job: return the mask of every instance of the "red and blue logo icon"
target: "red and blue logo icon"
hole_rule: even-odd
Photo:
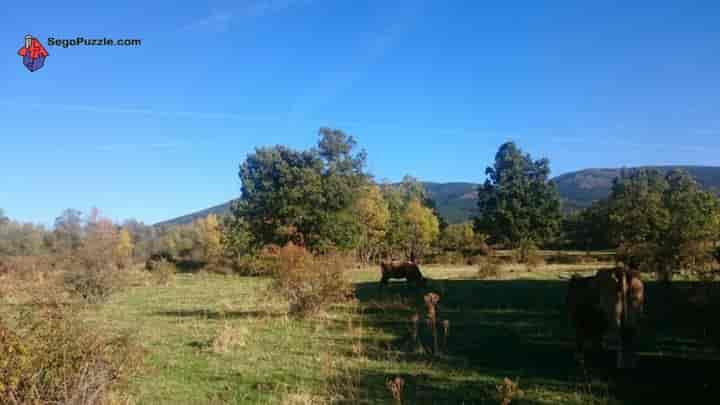
[[[49,54],[38,39],[29,35],[25,35],[25,44],[17,53],[22,57],[24,66],[31,72],[33,72],[43,67],[46,58]]]

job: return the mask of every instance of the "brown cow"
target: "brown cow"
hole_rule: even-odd
[[[619,336],[619,346],[617,354],[617,368],[624,368],[628,365],[634,367],[634,339],[639,320],[643,312],[644,298],[644,286],[637,273],[626,269],[617,268],[609,271],[599,271],[596,275],[589,277],[574,276],[570,279],[566,301],[571,321],[576,330],[576,340],[578,355],[582,359],[585,340],[590,340],[597,345],[601,344],[604,335],[609,332],[616,332]],[[629,363],[624,359],[629,356]]]
[[[406,279],[408,283],[411,283],[418,287],[424,286],[426,284],[426,280],[422,275],[418,266],[414,262],[409,261],[405,262],[381,262],[380,266],[381,268],[381,276],[380,285],[387,285],[390,279]]]

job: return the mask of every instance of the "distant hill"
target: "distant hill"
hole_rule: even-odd
[[[229,214],[233,199],[231,201],[215,206],[192,213],[154,224],[155,227],[163,227],[168,226],[189,224],[193,222],[197,219],[206,217],[211,214],[214,214],[218,216],[223,216]]]
[[[580,171],[572,172],[561,175],[553,179],[557,185],[560,194],[566,206],[583,208],[589,206],[593,202],[607,197],[610,193],[613,181],[620,173],[621,169],[586,169]],[[653,168],[665,174],[673,169],[684,169],[705,189],[720,192],[720,167],[690,166],[646,166],[642,168]]]
[[[621,169],[586,169],[557,176],[553,180],[556,184],[566,210],[577,209],[587,207],[594,201],[602,199],[609,195],[612,185],[613,179],[619,175]],[[475,183],[461,182],[440,183],[430,182],[423,182],[428,195],[436,202],[439,213],[448,223],[458,223],[468,220],[473,217],[476,206],[476,190],[479,185]],[[678,167],[687,171],[706,189],[712,190],[720,195],[720,167],[688,166],[646,166],[665,173]],[[195,219],[212,214],[223,216],[229,212],[232,201],[206,209],[156,224],[156,226],[163,226],[192,223]]]

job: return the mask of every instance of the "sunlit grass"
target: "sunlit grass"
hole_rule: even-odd
[[[385,290],[378,289],[379,270],[374,267],[348,270],[347,274],[357,287],[358,302],[341,306],[311,319],[297,319],[286,316],[286,304],[265,294],[267,279],[199,274],[182,274],[168,287],[138,286],[114,295],[108,303],[88,310],[87,318],[118,331],[132,331],[148,351],[148,370],[132,382],[131,391],[138,404],[269,403],[319,403],[338,402],[384,404],[392,400],[384,381],[391,375],[405,376],[405,396],[409,403],[496,403],[495,388],[505,376],[517,381],[524,392],[523,403],[540,404],[636,403],[617,399],[618,382],[602,367],[585,375],[574,363],[572,333],[563,309],[565,283],[558,275],[592,271],[604,265],[584,265],[547,265],[531,270],[519,265],[504,265],[502,275],[497,280],[478,280],[476,266],[422,266],[423,273],[432,280],[429,288],[441,294],[440,317],[451,321],[451,331],[446,352],[436,357],[406,351],[409,316],[414,312],[415,292],[402,282],[393,282]],[[669,372],[663,356],[698,350],[697,340],[657,333],[642,340],[642,352],[647,361],[659,366],[652,374]],[[649,376],[636,383],[647,394]]]

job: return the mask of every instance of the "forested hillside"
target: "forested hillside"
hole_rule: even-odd
[[[613,179],[619,175],[622,169],[616,168],[609,169],[586,169],[572,172],[557,176],[553,180],[557,185],[559,193],[563,201],[565,209],[577,209],[587,207],[594,201],[607,197],[612,186]],[[452,182],[446,183],[422,182],[429,196],[434,200],[441,216],[449,223],[457,223],[465,221],[472,217],[477,203],[476,191],[478,184],[466,182]],[[648,166],[665,173],[675,168],[684,169],[705,189],[713,190],[720,195],[720,167],[694,166]],[[200,211],[159,223],[158,225],[187,224],[198,218],[204,217],[210,214],[223,215],[228,214],[231,202],[229,202]]]

